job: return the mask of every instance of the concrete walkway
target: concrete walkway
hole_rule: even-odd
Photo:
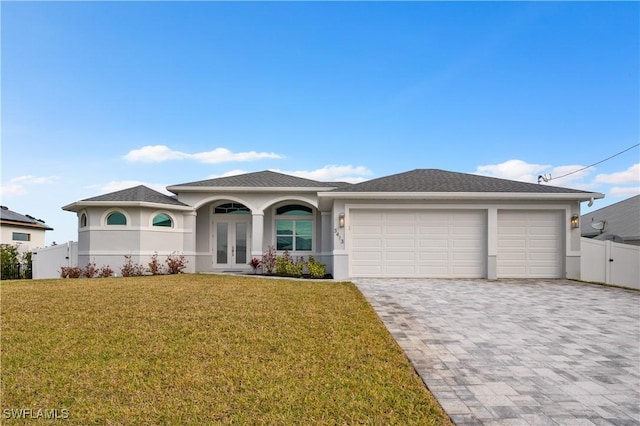
[[[640,425],[640,292],[560,280],[506,280],[360,279],[354,281],[407,355],[426,384],[457,425]]]

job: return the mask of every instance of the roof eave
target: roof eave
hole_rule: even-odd
[[[184,211],[195,211],[194,207],[169,204],[135,201],[79,201],[62,207],[62,210],[74,212],[77,212],[84,208],[91,207],[143,207],[160,209]]]
[[[471,199],[494,200],[530,199],[543,200],[560,200],[585,201],[604,198],[604,194],[598,193],[546,193],[514,192],[336,192],[319,193],[318,197],[330,199],[420,199],[443,200],[473,200]]]
[[[14,221],[3,219],[0,223],[1,225],[10,226],[20,227],[25,228],[41,230],[54,230],[54,229],[46,225],[36,223],[22,222],[18,221]]]
[[[510,193],[502,192],[391,192],[334,192],[318,193],[319,204],[324,208],[328,208],[331,201],[338,199],[365,200],[443,200],[456,201],[479,200],[490,201],[513,200],[566,201],[588,201],[592,199],[599,199],[604,198],[604,194],[598,193],[528,193],[514,192]]]

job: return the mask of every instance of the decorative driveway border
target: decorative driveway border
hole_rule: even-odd
[[[382,321],[404,351],[428,387],[455,423],[462,425],[640,425],[640,292],[563,280],[495,280],[397,279],[357,279],[353,281],[375,309]]]

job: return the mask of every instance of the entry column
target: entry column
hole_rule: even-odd
[[[251,258],[256,257],[260,259],[263,253],[263,247],[264,221],[264,212],[258,213],[252,213],[252,237],[251,254]]]

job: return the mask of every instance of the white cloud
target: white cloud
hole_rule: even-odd
[[[520,160],[516,159],[493,165],[483,165],[477,167],[476,174],[487,176],[531,183],[538,183],[538,176],[544,176],[548,181],[541,180],[541,183],[551,185],[568,186],[566,185],[579,186],[584,189],[591,185],[581,181],[591,174],[593,169],[586,169],[581,165],[569,165],[557,166],[533,164]]]
[[[226,177],[240,175],[250,173],[252,172],[240,169],[236,169],[223,173],[224,174],[219,174],[211,175],[207,176],[207,179],[213,179],[222,177]]]
[[[596,181],[601,183],[618,184],[640,183],[640,163],[636,163],[624,171],[608,174],[599,174],[595,177]]]
[[[636,186],[637,187],[613,187],[609,190],[607,195],[614,197],[626,198],[631,197],[636,195],[640,195],[640,187]]]
[[[195,153],[191,154],[173,150],[165,145],[149,145],[141,148],[132,150],[123,157],[128,161],[133,162],[145,162],[149,163],[156,162],[162,162],[172,160],[195,160],[203,163],[212,164],[227,162],[241,162],[254,161],[264,159],[277,159],[284,158],[280,155],[275,153],[260,152],[252,151],[235,153],[225,148],[217,148],[211,151]]]
[[[12,183],[17,183],[21,182],[25,184],[36,184],[51,183],[59,180],[59,176],[42,176],[24,175],[26,176],[21,176],[13,178],[9,181]]]
[[[25,175],[16,177],[9,180],[9,184],[0,186],[0,194],[4,196],[17,195],[22,195],[28,193],[26,186],[31,185],[37,185],[41,184],[52,183],[60,179],[58,176],[44,176]]]
[[[356,183],[368,180],[363,176],[368,176],[372,175],[372,171],[363,166],[341,165],[328,165],[319,169],[308,171],[283,171],[275,169],[272,171],[324,182],[329,182],[342,181],[352,183]]]
[[[17,195],[21,195],[26,193],[26,189],[21,185],[11,184],[7,184],[9,185],[4,185],[0,186],[0,195],[5,196]]]
[[[548,165],[531,164],[517,159],[509,160],[499,164],[491,165],[483,165],[477,167],[476,174],[487,176],[534,183],[538,182],[538,176],[549,172],[552,166]]]

